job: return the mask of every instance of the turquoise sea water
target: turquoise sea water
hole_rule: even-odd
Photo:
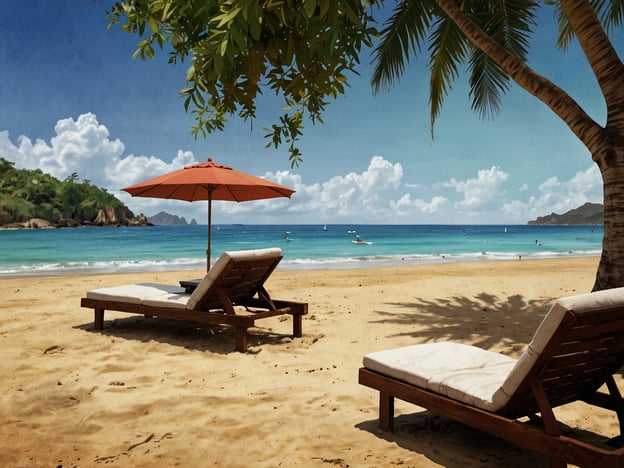
[[[270,247],[281,247],[284,257],[280,269],[349,268],[391,265],[527,258],[589,256],[601,254],[603,226],[449,225],[212,225],[212,262],[224,251]],[[153,227],[85,228],[28,230],[0,230],[0,276],[44,274],[75,274],[83,272],[123,272],[205,268],[205,255],[207,240],[207,226],[151,226]],[[353,244],[356,234],[371,244]]]

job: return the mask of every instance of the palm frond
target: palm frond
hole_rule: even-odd
[[[491,0],[485,2],[487,10],[483,16],[485,21],[479,21],[480,17],[475,18],[478,24],[499,44],[504,47],[511,53],[517,57],[522,59],[526,59],[529,47],[529,41],[532,30],[536,24],[536,19],[535,12],[537,8],[537,3],[533,0]]]
[[[500,110],[503,95],[510,89],[510,80],[508,75],[493,61],[484,53],[480,49],[474,48],[469,62],[470,76],[470,97],[472,102],[471,106],[472,110],[478,112],[481,118],[490,118],[496,116]]]
[[[474,21],[496,42],[518,58],[525,60],[528,53],[530,35],[535,24],[535,11],[538,5],[532,0],[473,0],[470,4],[470,14]],[[482,118],[493,117],[499,113],[503,95],[510,89],[510,78],[501,68],[481,50],[472,46],[469,66],[470,72],[470,95],[472,102],[472,109],[480,114]]]
[[[558,23],[559,33],[556,44],[557,48],[564,51],[568,49],[571,43],[575,36],[574,31],[570,24],[564,11],[559,2],[554,3],[555,10],[554,15]]]
[[[429,50],[430,54],[429,66],[431,73],[430,83],[431,131],[433,135],[434,126],[445,98],[459,74],[459,66],[465,65],[469,44],[466,38],[454,22],[446,16],[439,16],[432,27]]]
[[[609,33],[620,26],[624,23],[624,0],[589,0],[605,31]],[[558,22],[559,30],[559,35],[557,41],[557,47],[564,51],[567,50],[575,36],[575,34],[560,3],[552,0],[547,3],[553,5],[555,9],[555,16]]]
[[[381,33],[381,40],[378,46],[373,50],[372,61],[375,65],[371,81],[374,93],[377,93],[382,87],[387,88],[400,78],[403,74],[412,54],[416,57],[421,53],[423,44],[426,40],[432,16],[432,12],[435,7],[434,2],[427,0],[417,1],[401,0],[394,9],[391,17],[385,22],[385,26]]]
[[[608,33],[622,24],[624,20],[624,0],[612,0],[608,1],[604,0],[593,0],[591,2],[594,9],[603,26]]]

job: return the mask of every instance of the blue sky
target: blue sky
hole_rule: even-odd
[[[106,29],[105,13],[112,0],[3,0],[0,4],[0,25],[4,39],[0,45],[0,155],[22,168],[39,168],[62,179],[74,172],[117,195],[136,213],[152,215],[162,210],[206,223],[206,204],[129,197],[120,188],[210,157],[219,162],[286,185],[298,191],[290,199],[242,203],[215,202],[213,213],[214,223],[271,223],[520,224],[552,212],[561,213],[587,202],[602,202],[601,178],[586,149],[546,106],[515,85],[504,99],[501,114],[493,120],[483,120],[471,111],[465,79],[457,83],[449,95],[436,126],[435,141],[429,133],[428,78],[423,59],[413,65],[397,86],[373,97],[368,60],[363,58],[359,76],[352,76],[347,94],[329,105],[322,125],[307,125],[300,145],[305,162],[291,170],[286,148],[266,149],[263,128],[271,125],[282,112],[282,103],[268,91],[261,99],[258,116],[253,125],[233,119],[224,131],[197,140],[191,135],[192,115],[186,113],[177,92],[185,85],[186,64],[171,66],[163,53],[153,61],[131,60],[139,39],[116,28]],[[605,108],[595,81],[576,43],[566,55],[554,49],[555,30],[550,11],[542,12],[528,64],[570,93],[598,122],[604,122]],[[623,34],[617,33],[618,53],[623,54]]]

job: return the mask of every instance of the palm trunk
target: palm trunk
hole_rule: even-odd
[[[601,169],[603,179],[604,203],[604,232],[602,253],[595,280],[593,290],[601,290],[624,286],[624,144],[618,149],[620,150],[612,152],[617,155],[613,164]]]

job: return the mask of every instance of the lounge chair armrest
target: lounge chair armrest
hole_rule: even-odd
[[[290,314],[297,315],[308,315],[308,303],[295,301],[283,300],[273,300],[274,304],[279,308],[289,307],[291,310]]]
[[[294,315],[307,315],[308,311],[308,303],[300,302],[296,301],[282,300],[272,300],[277,310],[291,309],[287,313]],[[271,308],[270,304],[263,300],[259,298],[253,298],[244,305],[246,306],[264,308]]]

